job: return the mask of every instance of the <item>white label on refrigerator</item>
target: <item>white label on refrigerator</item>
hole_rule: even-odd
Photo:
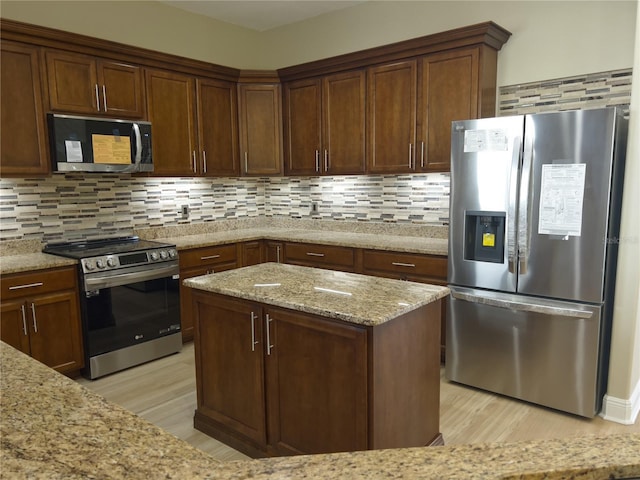
[[[83,157],[81,145],[81,141],[65,140],[65,145],[67,162],[76,163],[83,163]]]
[[[466,130],[464,134],[464,153],[488,151],[508,151],[508,140],[507,131],[503,129],[486,129],[484,130]]]
[[[542,174],[540,196],[539,221],[538,234],[545,234],[567,236],[580,236],[583,212],[583,204],[586,168],[586,164],[544,164],[542,168]]]

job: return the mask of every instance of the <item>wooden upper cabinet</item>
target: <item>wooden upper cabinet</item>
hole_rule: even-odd
[[[365,172],[366,162],[366,75],[364,70],[357,70],[326,76],[323,80],[323,161],[325,173],[337,175],[344,174],[356,174]]]
[[[238,84],[239,124],[239,137],[241,157],[241,170],[243,175],[281,175],[283,170],[282,139],[281,117],[282,118],[281,93],[280,84],[247,84]]]
[[[286,173],[291,175],[320,174],[356,174],[365,172],[366,77],[364,71],[357,70],[324,77],[320,79],[303,80],[286,84],[284,93],[285,155]]]
[[[394,173],[413,172],[415,167],[417,88],[417,60],[409,60],[391,64],[373,67],[368,70],[368,120],[369,148],[368,171],[372,173]]]
[[[420,140],[423,149],[419,161],[419,169],[426,171],[450,171],[451,121],[478,118],[480,112],[479,105],[480,71],[479,66],[480,48],[471,48],[431,55],[421,59],[420,91],[421,95],[420,110],[421,119]],[[484,111],[484,116],[493,115],[494,109],[489,113]],[[492,87],[495,91],[495,82]]]
[[[322,146],[322,81],[318,79],[309,79],[286,84],[284,88],[284,128],[285,150],[285,170],[288,175],[312,175],[321,173],[322,167],[320,158]]]
[[[49,173],[50,169],[48,160],[45,116],[43,106],[39,56],[39,48],[6,41],[0,43],[1,53],[0,78],[1,95],[0,100],[1,119],[0,170],[0,175],[40,175]]]
[[[197,168],[199,174],[211,176],[237,176],[240,172],[238,147],[237,114],[237,93],[235,83],[221,81],[198,79],[196,83],[197,87],[197,117],[199,146]]]
[[[154,161],[154,175],[186,175],[193,176],[196,172],[196,147],[195,88],[194,77],[165,71],[146,70],[147,104],[149,120],[152,124],[152,145]]]
[[[143,118],[145,113],[142,71],[140,67],[79,54],[48,50],[45,54],[48,78],[50,108],[55,111],[119,117]]]

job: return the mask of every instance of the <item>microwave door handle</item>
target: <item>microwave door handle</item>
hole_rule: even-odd
[[[141,135],[139,127],[137,123],[133,123],[133,130],[135,134],[135,139],[136,151],[134,159],[134,162],[137,168],[141,164],[142,146]]]
[[[508,235],[507,242],[508,268],[510,273],[516,273],[516,250],[517,252],[516,242],[518,221],[517,212],[517,199],[520,158],[521,154],[521,139],[518,135],[514,139],[511,169],[510,174],[508,217]]]

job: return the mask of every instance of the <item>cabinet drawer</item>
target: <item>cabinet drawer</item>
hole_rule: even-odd
[[[446,283],[447,273],[447,257],[405,253],[365,250],[363,253],[363,272],[373,274],[377,272],[390,273],[409,279],[412,277],[428,277],[435,280],[440,280]]]
[[[3,300],[22,297],[22,298],[57,291],[75,289],[77,284],[76,269],[72,267],[68,268],[45,270],[21,274],[15,274],[3,276],[0,280],[1,287],[0,294]]]
[[[237,248],[235,244],[230,244],[225,245],[185,250],[179,252],[179,260],[181,269],[206,265],[212,265],[226,263],[237,263]]]
[[[285,247],[285,257],[287,263],[296,263],[301,262],[305,264],[324,265],[333,265],[347,267],[354,267],[354,250],[348,247],[330,246],[313,244],[291,243],[287,243]]]

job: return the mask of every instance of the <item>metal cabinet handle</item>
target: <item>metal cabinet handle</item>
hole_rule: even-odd
[[[244,152],[245,168],[245,173],[248,173],[248,156],[246,151]]]
[[[306,255],[309,256],[319,257],[323,257],[326,255],[322,253],[307,252]]]
[[[397,266],[408,267],[415,268],[416,266],[415,264],[398,262],[392,262],[392,265]]]
[[[421,168],[424,168],[424,141],[422,141],[421,144]]]
[[[36,333],[38,332],[37,325],[36,312],[35,308],[35,304],[33,302],[31,303],[32,317],[33,321],[34,333]]]
[[[207,174],[207,166],[206,151],[203,150],[202,155],[203,153],[203,173]]]
[[[107,112],[107,105],[106,88],[104,84],[102,87],[103,99],[103,101],[104,111]]]
[[[276,248],[277,256],[277,263],[281,263],[280,255],[281,251],[281,247],[279,244]]]
[[[270,324],[272,320],[269,315],[270,314],[266,314],[266,335],[267,351],[267,355],[271,355],[271,349],[275,346],[271,344],[270,335]]]
[[[409,143],[408,152],[408,165],[409,169],[412,169],[412,145],[413,144]]]
[[[256,339],[255,332],[255,320],[257,317],[254,312],[251,312],[251,352],[255,351],[255,346],[259,343]]]
[[[324,151],[324,160],[325,172],[328,172],[329,170],[329,164],[328,151],[326,148]]]
[[[43,282],[37,282],[35,283],[27,284],[12,286],[9,287],[9,290],[16,290],[20,289],[36,287],[43,286]]]
[[[26,316],[26,311],[25,306],[23,303],[21,306],[21,310],[23,325],[23,330],[25,337],[28,333],[27,331]]]
[[[202,255],[201,260],[215,259],[220,257],[220,255],[218,254],[216,255],[203,256]]]
[[[319,164],[319,150],[316,149],[315,152],[315,171],[318,172],[319,172],[320,167]]]
[[[192,151],[192,169],[194,173],[197,173],[196,157],[196,153],[195,151],[196,150]]]
[[[96,105],[97,111],[100,111],[99,91],[99,87],[98,84],[95,84],[95,89]]]

